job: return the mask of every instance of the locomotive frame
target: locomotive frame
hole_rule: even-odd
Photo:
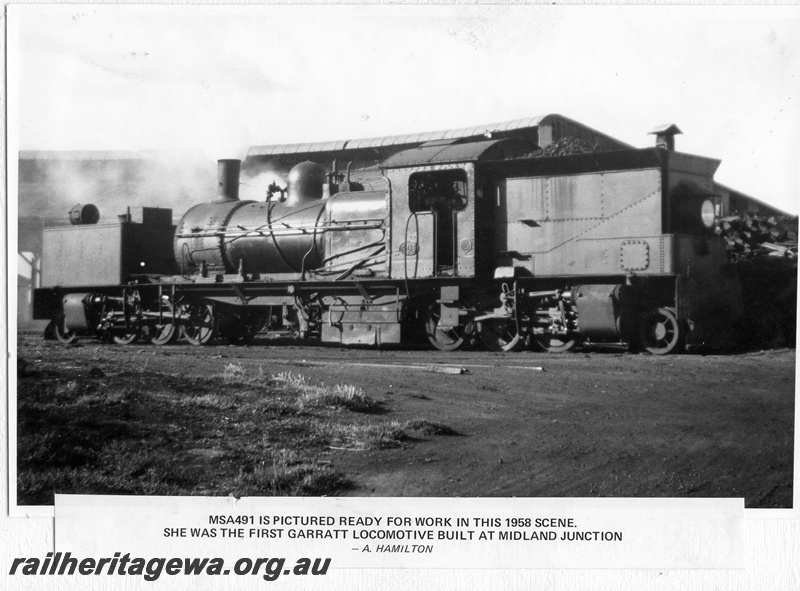
[[[220,335],[233,344],[247,343],[259,332],[277,330],[347,345],[404,344],[421,337],[445,352],[480,342],[487,349],[508,351],[534,344],[551,353],[569,351],[581,342],[622,344],[662,355],[687,347],[717,347],[730,344],[741,307],[741,292],[735,273],[726,265],[725,244],[712,232],[719,205],[712,178],[720,161],[658,147],[545,158],[531,158],[532,145],[518,139],[492,139],[479,141],[439,140],[393,154],[378,166],[385,186],[364,190],[333,166],[303,163],[293,168],[286,190],[276,187],[265,202],[238,201],[239,161],[219,161],[219,199],[190,208],[176,228],[166,221],[165,210],[144,209],[137,219],[129,213],[116,224],[90,224],[45,231],[44,287],[34,291],[34,318],[51,320],[51,331],[65,344],[90,335],[126,345],[143,339],[162,346],[183,337],[192,345],[206,345]],[[96,261],[81,253],[100,242],[121,245]]]

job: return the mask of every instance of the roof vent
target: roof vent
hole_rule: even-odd
[[[656,135],[656,147],[671,151],[675,151],[675,143],[674,136],[683,133],[675,124],[665,124],[657,127],[648,133],[650,135]]]

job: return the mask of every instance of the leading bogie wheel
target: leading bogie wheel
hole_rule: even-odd
[[[675,312],[671,308],[661,307],[649,311],[641,318],[639,335],[641,347],[655,355],[663,355],[680,351],[683,343],[684,332]]]

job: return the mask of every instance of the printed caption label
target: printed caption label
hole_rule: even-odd
[[[119,497],[57,495],[55,506],[55,550],[99,556],[110,550],[152,555],[161,554],[211,555],[234,559],[243,556],[330,556],[332,568],[740,568],[743,564],[743,499],[597,499],[289,498],[251,498]]]

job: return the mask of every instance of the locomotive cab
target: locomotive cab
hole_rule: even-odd
[[[484,194],[476,188],[476,169],[483,160],[517,157],[531,150],[533,146],[520,140],[492,140],[462,144],[452,140],[443,140],[424,144],[418,148],[401,151],[380,164],[392,187],[392,218],[391,259],[392,277],[405,279],[437,277],[470,278],[476,275],[476,228],[484,226],[487,220],[475,217],[481,206],[477,202]]]

